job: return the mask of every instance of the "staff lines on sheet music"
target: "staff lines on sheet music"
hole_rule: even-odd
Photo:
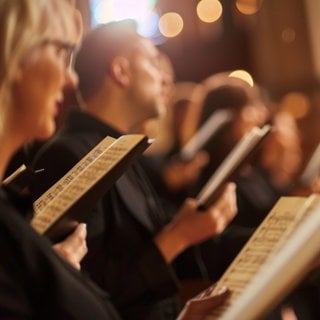
[[[114,143],[111,144],[109,148],[102,153],[92,162],[87,166],[85,171],[80,172],[75,178],[68,183],[68,192],[61,193],[52,199],[46,205],[46,209],[33,225],[33,227],[41,233],[45,231],[43,229],[45,225],[47,229],[60,217],[60,212],[68,210],[71,205],[76,201],[93,185],[102,177],[104,173],[114,166],[115,166],[116,162],[125,156],[127,149],[125,139],[117,141],[117,145],[113,148]],[[51,223],[48,223],[50,219]]]
[[[280,247],[276,249],[276,254],[272,255],[266,264],[259,270],[243,293],[225,313],[220,319],[228,320],[241,319],[260,319],[281,300],[305,277],[310,269],[310,265],[314,263],[315,258],[318,258],[320,246],[320,235],[319,231],[320,227],[320,197],[314,194],[306,199],[306,203],[301,207],[306,214],[302,216],[300,223],[295,226],[294,230]]]
[[[269,214],[253,235],[240,253],[219,281],[214,291],[215,294],[221,287],[226,286],[231,290],[231,294],[223,305],[215,309],[206,319],[215,320],[220,316],[232,305],[235,300],[243,291],[253,277],[258,271],[277,250],[281,243],[287,239],[298,224],[311,212],[315,205],[312,196],[302,208],[300,205],[300,210],[285,210],[281,211],[275,207]]]
[[[93,149],[76,165],[54,185],[50,188],[41,196],[34,202],[34,208],[35,214],[39,214],[43,209],[47,207],[49,203],[55,199],[57,195],[64,191],[74,179],[76,179],[79,175],[86,168],[100,156],[101,156],[112,143],[114,143],[115,139],[111,137],[106,137]]]

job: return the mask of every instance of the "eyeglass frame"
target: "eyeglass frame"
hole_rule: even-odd
[[[42,46],[52,45],[56,47],[59,51],[62,50],[64,50],[66,52],[66,56],[64,60],[64,64],[66,68],[72,67],[74,58],[74,55],[76,51],[78,46],[75,44],[70,42],[64,41],[57,39],[44,39],[41,43]]]

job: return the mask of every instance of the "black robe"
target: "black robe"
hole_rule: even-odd
[[[85,258],[82,267],[97,283],[109,293],[118,310],[123,318],[132,320],[137,319],[175,319],[180,307],[177,300],[178,284],[174,269],[168,265],[153,241],[153,237],[167,222],[166,216],[162,211],[142,169],[138,163],[134,163],[98,203],[92,213],[92,218],[88,224],[88,236],[87,240],[89,252]],[[61,129],[38,153],[33,164],[35,169],[44,168],[44,172],[34,184],[33,193],[36,198],[46,190],[73,166],[99,142],[107,135],[117,137],[121,134],[86,113],[75,111],[69,117]]]
[[[51,247],[51,243],[35,232],[11,204],[5,191],[0,188],[0,319],[66,319],[96,319],[118,320],[119,318],[112,306],[106,293],[57,255]]]

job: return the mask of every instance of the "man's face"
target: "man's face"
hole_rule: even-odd
[[[162,91],[163,89],[163,73],[160,68],[159,59],[160,54],[157,48],[153,45],[151,41],[143,38],[139,38],[132,52],[130,59],[131,85],[129,90],[130,98],[133,104],[135,104],[135,112],[140,112],[141,116],[141,120],[157,117],[162,111],[165,99]]]

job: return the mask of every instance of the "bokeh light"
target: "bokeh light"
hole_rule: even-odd
[[[229,74],[229,77],[233,77],[241,79],[249,84],[249,85],[253,87],[254,85],[254,81],[252,76],[247,71],[239,69],[234,71]]]
[[[142,18],[139,22],[137,32],[146,37],[153,38],[157,37],[157,36],[159,32],[158,28],[159,18],[159,14],[156,12],[151,12],[150,14],[143,19]]]
[[[136,21],[138,27],[137,31],[144,36],[151,37],[157,34],[158,30],[158,26],[159,16],[155,10],[156,0],[90,0],[90,4],[92,15],[92,22],[93,26],[100,24],[127,19],[132,19]]]
[[[238,10],[243,14],[248,15],[252,15],[257,13],[261,7],[262,5],[262,0],[236,0],[235,5]]]
[[[217,0],[202,0],[198,3],[197,8],[197,14],[200,20],[207,23],[211,23],[216,21],[221,17],[223,9],[221,3]]]
[[[174,12],[167,12],[160,17],[159,24],[159,29],[162,34],[166,37],[171,38],[176,36],[182,31],[183,27],[183,20],[181,16],[178,13]]]
[[[108,22],[113,21],[113,10],[112,3],[109,1],[96,1],[92,6],[92,12],[93,24],[95,25]]]

